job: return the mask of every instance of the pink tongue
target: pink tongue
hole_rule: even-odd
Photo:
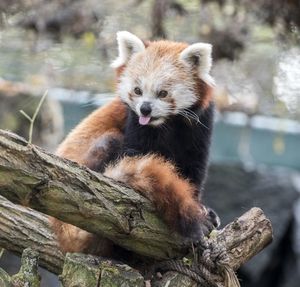
[[[149,122],[151,118],[150,116],[144,117],[146,116],[140,116],[139,119],[139,124],[143,125],[147,125]]]

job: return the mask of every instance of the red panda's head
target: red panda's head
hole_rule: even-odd
[[[165,120],[184,111],[193,106],[198,105],[204,108],[208,105],[211,99],[211,88],[214,84],[213,78],[209,75],[212,63],[211,53],[212,47],[210,44],[202,43],[198,43],[190,45],[183,43],[164,41],[151,42],[146,46],[137,36],[125,31],[117,32],[119,55],[117,59],[112,63],[112,67],[116,68],[119,73],[117,91],[122,100],[127,103],[132,110],[139,116],[139,123],[142,125],[159,125],[165,122]]]

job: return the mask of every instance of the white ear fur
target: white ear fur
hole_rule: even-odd
[[[211,44],[203,43],[197,43],[189,46],[182,51],[180,55],[180,59],[186,63],[188,65],[197,68],[198,72],[200,78],[209,85],[213,86],[215,83],[214,84],[214,80],[212,77],[209,73],[211,69],[212,63],[212,55],[211,57],[212,50],[212,46]]]
[[[117,32],[117,38],[119,54],[117,59],[111,64],[111,67],[116,68],[117,68],[127,63],[133,54],[136,53],[140,52],[145,50],[145,46],[143,42],[136,36],[126,31],[121,31]]]

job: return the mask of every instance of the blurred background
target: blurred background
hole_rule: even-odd
[[[33,114],[41,95],[48,89],[48,95],[35,125],[33,142],[52,152],[66,134],[86,115],[112,98],[114,87],[114,74],[109,64],[117,55],[115,35],[118,30],[128,30],[143,39],[157,39],[164,38],[192,43],[201,41],[213,43],[214,47],[214,61],[213,72],[217,85],[215,96],[217,105],[216,122],[211,153],[211,165],[205,195],[206,201],[219,213],[224,225],[253,206],[260,206],[271,220],[274,228],[274,241],[270,246],[244,266],[239,272],[242,287],[297,287],[300,281],[300,175],[300,4],[299,0],[142,0],[105,1],[93,0],[0,0],[0,128],[11,130],[27,138],[28,122],[18,110],[22,109],[29,115]],[[17,273],[19,259],[6,251],[0,260],[0,267],[11,273]],[[49,273],[43,272],[43,286],[58,286],[58,279]]]

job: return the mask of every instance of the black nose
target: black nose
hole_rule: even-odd
[[[149,102],[145,102],[141,105],[140,110],[143,116],[147,116],[151,114],[152,110],[151,106]]]

